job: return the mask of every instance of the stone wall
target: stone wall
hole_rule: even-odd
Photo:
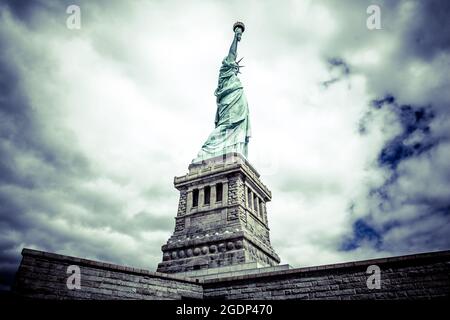
[[[15,282],[12,289],[14,294],[26,297],[48,299],[95,299],[99,300],[114,299],[156,299],[160,300],[167,299],[173,300],[184,298],[202,299],[202,287],[194,280],[186,279],[140,269],[116,265],[28,249],[24,249],[21,253],[23,257],[16,276]],[[71,273],[66,273],[70,265],[80,266],[81,275],[80,280],[81,289],[68,289],[67,280]]]
[[[187,192],[186,188],[181,188],[180,193],[180,197],[178,207],[177,216],[181,216],[186,214],[187,208]]]
[[[424,299],[450,296],[450,251],[371,260],[306,268],[302,268],[258,274],[247,275],[235,277],[205,280],[203,284],[205,299],[322,299],[344,300],[367,299]],[[365,273],[370,265],[376,265],[380,268],[381,274],[380,289],[369,289],[366,284],[370,274]]]
[[[268,272],[262,272],[264,269],[244,275],[226,277],[218,275],[216,279],[200,280],[185,278],[139,269],[71,257],[28,249],[24,249],[22,261],[16,276],[13,293],[25,297],[51,299],[180,299],[184,298],[205,299],[379,299],[421,299],[450,297],[450,251],[446,251],[329,265]],[[69,265],[79,265],[81,273],[81,289],[68,290],[66,283],[68,278],[67,269]],[[370,275],[365,272],[370,265],[377,265],[381,271],[380,289],[368,289],[367,280]]]

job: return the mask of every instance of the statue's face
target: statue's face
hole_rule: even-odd
[[[242,29],[238,27],[238,29],[237,27],[235,31],[237,39],[239,41],[240,41],[242,36]]]

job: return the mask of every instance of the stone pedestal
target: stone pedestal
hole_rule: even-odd
[[[238,154],[232,153],[226,155],[191,164],[189,168],[189,173],[184,176],[175,177],[174,182],[175,187],[180,191],[180,197],[177,215],[175,219],[175,231],[166,244],[162,246],[163,260],[158,266],[157,272],[174,273],[251,263],[255,263],[259,266],[265,267],[278,265],[280,260],[270,244],[266,205],[271,199],[271,193],[268,189],[259,179],[259,175],[246,159]]]

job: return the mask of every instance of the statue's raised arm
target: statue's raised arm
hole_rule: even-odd
[[[229,55],[229,58],[235,61],[237,56],[237,44],[241,39],[243,31],[244,33],[245,28],[244,24],[240,22],[236,22],[233,26],[233,31],[235,32],[234,36],[233,41],[230,47],[228,57]]]

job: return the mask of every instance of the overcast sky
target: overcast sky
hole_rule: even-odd
[[[284,263],[298,267],[450,248],[450,22],[449,1],[294,1],[128,1],[1,1],[0,13],[0,286],[6,289],[19,265],[21,248],[26,247],[155,270],[162,257],[160,249],[173,231],[179,193],[173,186],[173,177],[183,175],[213,127],[216,106],[214,94],[219,68],[232,40],[232,24],[239,19],[247,26],[237,53],[244,58],[241,78],[249,103],[252,131],[248,157],[274,195],[267,207],[272,244]],[[68,30],[66,7],[74,3],[81,7],[81,30]],[[366,25],[368,5],[377,4],[381,9],[381,30],[369,30]]]

